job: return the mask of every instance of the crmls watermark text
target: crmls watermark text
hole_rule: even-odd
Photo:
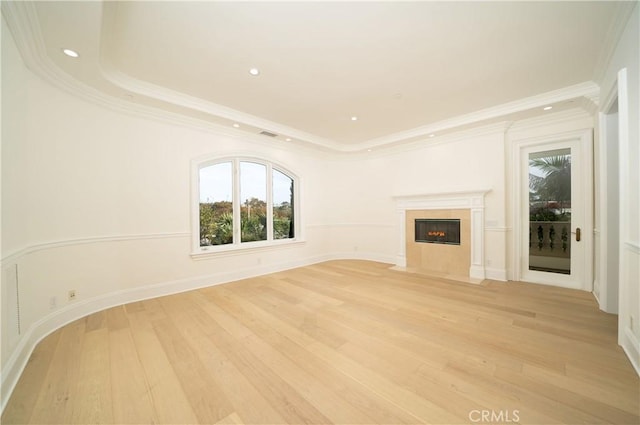
[[[478,423],[505,423],[518,422],[520,421],[519,410],[470,410],[468,417],[471,422]]]

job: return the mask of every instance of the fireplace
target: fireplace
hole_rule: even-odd
[[[444,244],[453,245],[460,245],[460,219],[415,219],[415,242],[424,243]]]
[[[458,276],[467,279],[472,283],[480,283],[485,277],[484,254],[484,196],[490,190],[477,190],[479,191],[439,193],[401,196],[395,197],[398,222],[397,252],[396,265],[399,269],[413,269],[436,275]],[[417,219],[429,219],[460,220],[460,243],[455,245],[451,244],[425,243],[415,241],[415,227]]]

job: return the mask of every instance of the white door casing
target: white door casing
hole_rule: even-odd
[[[513,272],[515,280],[531,282],[589,291],[593,288],[593,160],[592,146],[593,141],[591,128],[559,134],[514,141],[512,153],[513,166],[514,200],[515,205],[513,218],[514,222],[513,245],[515,251]],[[572,168],[571,174],[572,184],[571,261],[571,271],[570,275],[529,270],[529,153],[558,149],[571,148]],[[581,228],[581,242],[576,241],[576,229]]]

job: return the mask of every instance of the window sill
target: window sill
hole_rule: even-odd
[[[247,242],[240,244],[232,244],[221,246],[211,246],[192,252],[190,256],[195,260],[204,260],[212,258],[240,255],[248,253],[270,250],[281,248],[287,248],[292,246],[305,244],[306,240],[296,239],[284,239],[282,240]]]

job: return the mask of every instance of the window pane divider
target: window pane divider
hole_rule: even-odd
[[[266,219],[267,235],[267,241],[273,241],[273,191],[273,172],[271,164],[266,164],[267,168],[266,173],[267,171],[267,215]]]
[[[233,187],[233,245],[239,245],[241,242],[241,201],[240,190],[241,192],[240,183],[240,168],[239,163],[241,162],[237,158],[233,160],[233,177],[232,181]]]
[[[243,251],[248,252],[301,243],[305,243],[300,237],[299,214],[299,181],[297,177],[278,165],[266,160],[241,156],[213,158],[192,161],[192,218],[193,246],[191,256],[194,260],[206,258],[217,255],[241,255]],[[201,170],[224,163],[231,164],[231,197],[233,218],[232,223],[232,242],[224,244],[201,245],[201,209],[200,196],[202,188]],[[266,238],[263,240],[242,242],[242,169],[241,164],[245,162],[260,164],[265,168],[265,201],[266,205],[265,220]],[[291,212],[291,220],[294,224],[293,237],[276,238],[276,213],[275,196],[282,197],[281,174],[290,179],[292,191],[290,202]],[[278,178],[278,194],[276,194],[276,177]],[[278,226],[280,236],[283,231]],[[273,176],[277,170],[278,176]],[[219,201],[212,199],[214,203]]]

